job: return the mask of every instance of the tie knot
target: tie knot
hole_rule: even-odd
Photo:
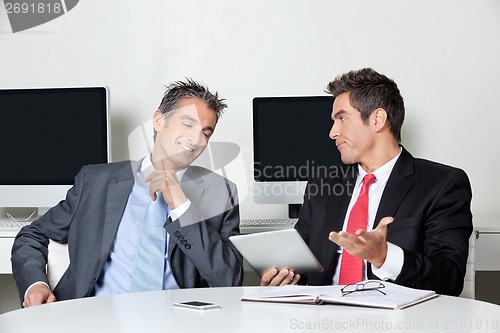
[[[166,220],[168,210],[168,206],[161,193],[162,192],[158,192],[157,197],[155,201],[151,201],[147,207],[145,213],[145,217],[144,221],[145,225],[163,225]]]
[[[370,173],[371,174],[366,174],[363,179],[363,187],[370,187],[372,183],[376,180],[376,176],[375,175]]]

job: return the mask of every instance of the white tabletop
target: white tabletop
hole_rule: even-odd
[[[389,310],[333,305],[307,305],[246,302],[239,301],[242,296],[257,293],[260,287],[234,287],[224,288],[190,289],[117,295],[66,301],[13,311],[0,315],[0,333],[45,332],[55,333],[60,332],[84,333],[113,332],[149,333],[160,332],[198,332],[319,332],[386,332],[500,332],[500,306],[484,302],[461,298],[442,296],[403,310]],[[197,300],[220,304],[221,309],[202,311],[174,308],[172,303]]]

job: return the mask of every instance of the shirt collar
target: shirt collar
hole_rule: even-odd
[[[400,147],[400,151],[398,155],[383,165],[373,172],[376,178],[376,182],[380,184],[385,184],[388,180],[389,177],[396,162],[401,154],[402,149]],[[358,162],[358,179],[362,180],[367,173],[361,166]]]
[[[143,174],[145,180],[154,170],[154,167],[149,157],[144,157],[146,158],[143,158],[139,172]],[[187,170],[187,168],[186,168],[176,172],[176,174],[178,179],[180,182],[182,178]]]

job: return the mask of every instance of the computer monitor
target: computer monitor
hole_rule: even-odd
[[[0,136],[2,160],[0,164],[0,207],[26,207],[41,208],[52,207],[65,198],[65,194],[74,182],[74,178],[83,165],[109,162],[109,144],[107,88],[103,87],[72,87],[63,88],[0,89],[0,99],[1,121]]]
[[[254,167],[254,180],[252,192],[254,201],[259,204],[290,204],[290,217],[296,217],[298,205],[302,203],[306,183],[309,178],[334,166],[341,164],[340,154],[333,140],[329,139],[329,132],[333,123],[331,117],[333,101],[333,96],[302,96],[298,97],[257,97],[253,99],[253,145]]]

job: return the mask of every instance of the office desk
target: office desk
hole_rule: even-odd
[[[245,302],[240,301],[242,296],[256,293],[261,287],[235,287],[224,288],[190,289],[126,294],[66,301],[8,312],[0,316],[0,332],[10,333],[35,332],[39,333],[48,332],[52,333],[63,332],[81,333],[111,332],[146,332],[150,333],[159,332],[215,332],[219,333],[252,332],[315,332],[319,331],[366,332],[380,332],[384,331],[399,332],[500,332],[500,306],[475,300],[443,296],[403,310],[387,310],[335,305],[314,305],[280,304]],[[199,300],[221,304],[221,309],[202,311],[174,308],[172,303],[191,300]]]
[[[4,231],[6,230],[0,232],[0,274],[12,274],[11,263],[10,259],[11,257],[11,252],[13,243],[18,230],[14,230],[10,231]]]

